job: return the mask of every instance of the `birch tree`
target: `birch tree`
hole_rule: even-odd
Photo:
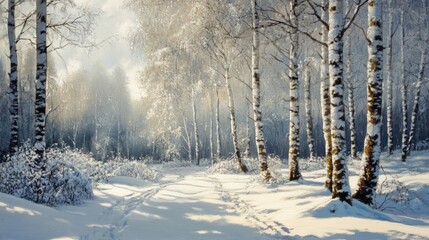
[[[245,145],[246,147],[244,153],[244,157],[249,158],[251,157],[251,151],[250,147],[251,141],[251,137],[250,121],[251,109],[250,105],[250,101],[247,94],[246,95],[246,134]]]
[[[209,57],[210,57],[219,64],[225,81],[225,85],[228,98],[228,103],[231,134],[233,146],[234,156],[240,168],[243,172],[247,172],[248,170],[242,159],[242,155],[239,146],[235,108],[233,93],[231,85],[231,69],[238,58],[242,56],[243,49],[237,41],[239,40],[242,31],[241,30],[238,18],[236,16],[237,7],[231,4],[226,5],[216,2],[206,1],[203,7],[209,17],[206,20],[203,24],[206,36],[204,49],[208,52]],[[225,17],[229,21],[223,21]]]
[[[345,29],[344,20],[344,15],[343,0],[330,0],[329,5],[330,12],[329,19],[329,32],[328,36],[329,48],[328,47],[329,55],[330,94],[331,114],[332,153],[333,171],[333,198],[337,198],[352,205],[346,160],[345,131],[345,109],[343,97],[344,93],[343,72],[343,37]]]
[[[219,95],[218,84],[215,85],[216,99],[216,110],[215,114],[216,130],[216,153],[215,162],[219,162],[220,160],[221,147],[220,128],[220,115],[219,111],[220,103]]]
[[[427,64],[426,59],[426,50],[422,50],[419,71],[417,82],[415,88],[415,93],[411,118],[411,122],[410,126],[409,137],[406,149],[406,153],[407,157],[410,154],[411,148],[413,144],[416,128],[417,119],[419,111],[419,106],[420,98],[422,83],[424,78],[425,66]]]
[[[356,136],[355,109],[355,103],[354,90],[355,86],[353,82],[351,68],[352,64],[351,45],[350,38],[347,40],[349,40],[347,46],[347,55],[346,74],[348,82],[347,86],[348,96],[348,106],[349,118],[350,140],[350,154],[352,159],[356,159],[357,157]]]
[[[368,82],[367,92],[368,99],[367,122],[367,126],[361,170],[358,182],[358,187],[352,197],[362,202],[369,205],[373,204],[375,194],[378,181],[380,156],[381,152],[381,128],[382,92],[383,70],[383,44],[382,21],[382,0],[370,0],[368,3],[368,29],[367,33],[368,47],[368,68],[367,72]]]
[[[10,61],[10,69],[9,78],[10,76],[9,94],[10,108],[9,106],[10,115],[11,129],[10,136],[9,153],[12,155],[16,153],[18,149],[19,133],[19,116],[18,93],[18,67],[17,44],[15,29],[16,29],[15,22],[15,10],[16,4],[15,0],[8,0],[8,29],[9,47],[10,53],[9,57]]]
[[[241,170],[246,173],[248,170],[245,164],[243,163],[242,158],[241,152],[239,148],[239,140],[238,138],[237,127],[235,109],[235,105],[232,90],[230,80],[231,82],[230,71],[230,66],[227,62],[225,70],[225,77],[224,75],[225,80],[228,98],[228,105],[230,116],[230,122],[231,132],[233,143],[234,152],[233,154],[236,159]]]
[[[270,172],[268,168],[267,155],[263,131],[262,116],[260,105],[260,84],[259,61],[260,56],[259,43],[259,15],[257,7],[257,0],[252,0],[253,22],[253,34],[252,57],[252,83],[253,105],[254,117],[255,133],[255,137],[258,156],[259,166],[260,173],[263,178],[263,182],[267,183],[271,180],[271,176]]]
[[[400,22],[401,28],[401,57],[400,61],[401,67],[401,95],[402,99],[401,103],[402,115],[402,141],[401,148],[402,150],[401,159],[404,163],[406,160],[407,153],[408,135],[408,107],[407,103],[408,89],[406,81],[405,72],[405,33],[403,17],[403,12],[401,12],[401,24]]]
[[[304,82],[304,98],[305,104],[306,124],[307,142],[309,149],[309,158],[314,160],[315,156],[314,144],[313,133],[313,124],[312,109],[311,105],[312,101],[311,94],[311,78],[309,66],[308,65],[305,67]]]
[[[45,136],[46,112],[46,87],[47,65],[47,55],[46,32],[46,21],[47,17],[46,12],[47,5],[46,4],[46,0],[37,0],[36,8],[37,12],[36,33],[37,54],[36,55],[37,62],[36,85],[35,110],[35,150],[38,157],[36,161],[39,165],[43,165],[44,152],[46,147]]]
[[[423,10],[420,33],[420,37],[423,43],[422,45],[420,64],[417,82],[415,86],[415,93],[412,112],[408,143],[406,151],[407,155],[409,155],[413,144],[415,133],[416,133],[417,119],[419,111],[419,105],[421,92],[421,88],[423,83],[425,70],[425,66],[427,63],[427,52],[428,46],[427,48],[428,40],[427,26],[426,12],[427,14],[426,5],[426,1],[422,0],[423,6],[422,8]]]
[[[386,102],[387,134],[387,150],[389,155],[392,155],[394,146],[393,143],[393,99],[392,68],[392,48],[393,28],[392,5],[392,0],[388,0],[388,29],[386,42],[387,48],[387,52],[386,75],[386,92],[387,96],[386,98],[387,104]]]
[[[196,94],[197,94],[195,89],[192,89],[191,98],[192,96],[192,109],[193,121],[194,131],[195,149],[195,160],[197,165],[199,165],[200,159],[200,155],[199,151],[200,145],[200,141],[198,131],[197,117],[196,102]]]
[[[300,143],[299,134],[300,125],[299,120],[299,91],[298,68],[298,46],[299,42],[298,35],[298,18],[297,14],[298,0],[292,0],[290,3],[290,17],[291,25],[295,27],[295,28],[291,30],[290,38],[291,38],[290,54],[289,59],[289,76],[290,98],[289,114],[290,118],[289,125],[289,152],[288,156],[289,162],[289,181],[297,180],[301,177],[298,160],[299,156]]]
[[[326,174],[325,187],[332,192],[333,190],[333,174],[332,151],[331,121],[330,95],[329,88],[329,61],[328,50],[327,45],[322,45],[321,50],[321,69],[320,73],[322,104],[321,103],[323,118],[323,129],[325,142]],[[321,42],[328,44],[329,25],[327,25],[329,21],[329,0],[322,0],[322,7],[321,11],[322,27]]]

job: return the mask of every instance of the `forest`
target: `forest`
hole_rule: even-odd
[[[240,184],[243,176],[249,177],[246,189],[254,183],[260,194],[274,188],[281,192],[295,181],[325,197],[340,201],[328,203],[326,209],[361,217],[360,207],[371,212],[369,218],[384,219],[373,212],[384,208],[399,208],[396,204],[420,202],[417,209],[405,210],[399,224],[429,226],[429,182],[425,177],[429,172],[429,73],[428,69],[429,24],[427,0],[161,0],[84,1],[76,0],[1,0],[0,45],[3,53],[0,58],[0,192],[50,206],[73,205],[96,200],[106,191],[96,186],[138,185],[140,190],[150,185],[123,180],[124,176],[151,181],[155,190],[146,195],[117,195],[126,210],[114,209],[128,217],[145,201],[155,201],[163,191],[184,181],[191,185],[201,180],[214,185],[213,190],[242,217],[244,211],[266,238],[250,235],[250,239],[282,239],[286,236],[305,238],[299,231],[291,235],[286,223],[266,213],[257,197],[245,199],[242,192],[228,185],[227,177]],[[110,225],[110,238],[91,230],[91,235],[79,235],[77,239],[142,239],[136,235],[121,235],[128,221]],[[423,239],[427,231],[413,228],[401,236],[385,232],[380,235],[355,235],[359,238],[408,238]],[[404,217],[415,217],[421,224],[408,224]],[[228,237],[238,239],[245,235],[233,231]],[[316,217],[320,208],[305,209]],[[10,234],[5,239],[20,239],[19,235]],[[311,183],[313,177],[320,186],[316,189]],[[331,235],[333,239],[355,236]],[[40,239],[59,237],[41,234]],[[213,231],[208,239],[219,239]],[[293,192],[300,192],[297,186],[291,185]],[[313,233],[319,239],[327,234]],[[127,16],[128,24],[119,22]],[[417,176],[415,181],[408,177],[413,174]],[[396,203],[386,207],[388,200]],[[387,221],[395,222],[390,214]],[[127,50],[122,53],[122,43]]]

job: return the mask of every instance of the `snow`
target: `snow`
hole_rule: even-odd
[[[267,185],[260,183],[257,175],[210,171],[203,167],[187,167],[155,166],[162,176],[152,181],[126,177],[112,177],[108,183],[99,183],[94,190],[95,198],[77,206],[62,206],[53,208],[33,203],[29,201],[0,193],[0,239],[189,239],[316,239],[320,238],[337,239],[426,239],[429,234],[429,151],[412,153],[407,163],[401,163],[399,151],[389,158],[382,153],[379,187],[375,208],[371,208],[354,200],[352,206],[331,198],[330,193],[324,190],[325,171],[322,160],[300,160],[303,179],[297,181]],[[351,186],[356,186],[360,161],[349,161],[350,179]],[[280,171],[287,177],[287,165]]]

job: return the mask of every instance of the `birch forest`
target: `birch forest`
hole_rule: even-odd
[[[49,0],[1,0],[0,43],[0,191],[43,204],[56,205],[52,199],[58,186],[53,183],[56,171],[87,175],[90,180],[102,170],[87,173],[72,163],[52,163],[52,159],[68,160],[62,154],[69,152],[89,158],[101,165],[108,162],[146,164],[147,168],[166,165],[214,168],[228,162],[236,168],[235,174],[259,176],[261,184],[306,184],[309,163],[319,163],[322,177],[319,187],[343,204],[354,206],[357,201],[370,206],[376,206],[384,171],[383,159],[394,159],[405,167],[418,154],[429,149],[429,16],[429,0],[423,0],[131,0],[115,1]],[[93,199],[93,192],[81,180],[73,189],[82,189],[78,199]],[[22,172],[28,170],[25,187],[16,190]],[[120,21],[126,16],[127,24]]]

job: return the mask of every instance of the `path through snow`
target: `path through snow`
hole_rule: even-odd
[[[303,168],[304,180],[269,186],[254,181],[255,176],[243,174],[206,174],[204,167],[186,167],[180,168],[158,167],[163,174],[162,179],[154,182],[125,177],[115,177],[107,184],[100,184],[95,190],[96,198],[78,206],[64,206],[52,208],[0,193],[0,240],[22,240],[28,239],[37,240],[54,239],[109,240],[117,239],[130,240],[238,240],[327,239],[429,239],[429,152],[418,152],[405,164],[399,161],[400,154],[395,154],[395,157],[382,159],[383,173],[379,180],[389,182],[394,192],[388,192],[391,197],[384,212],[377,211],[355,201],[353,207],[341,204],[336,200],[332,200],[328,191],[323,188],[325,170],[317,164]],[[351,185],[356,186],[359,163],[351,164]],[[408,199],[404,204],[394,202],[396,196]]]
[[[276,222],[271,221],[264,215],[259,213],[249,204],[242,200],[238,196],[229,193],[223,189],[221,181],[213,176],[207,176],[202,168],[194,168],[188,169],[176,168],[173,173],[166,173],[162,180],[157,184],[150,184],[143,182],[139,185],[136,181],[130,184],[126,178],[115,178],[111,184],[111,188],[101,185],[98,196],[121,193],[124,195],[99,214],[98,221],[106,224],[94,224],[88,233],[80,237],[82,240],[105,239],[194,239],[283,239],[288,232],[287,228]],[[128,185],[134,186],[128,190],[133,192],[127,192]]]

